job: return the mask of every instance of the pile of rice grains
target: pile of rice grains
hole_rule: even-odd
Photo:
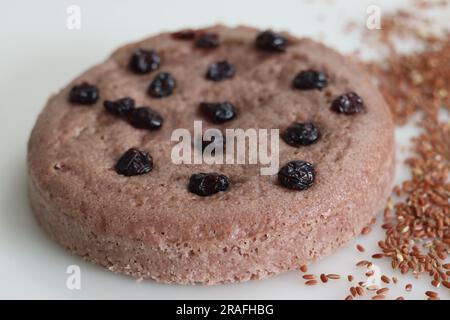
[[[385,49],[388,53],[381,61],[364,63],[364,65],[374,77],[392,113],[397,126],[403,125],[414,115],[421,118],[418,124],[422,132],[411,140],[413,155],[405,162],[411,173],[410,179],[395,187],[384,211],[382,227],[385,233],[384,239],[378,242],[379,252],[372,255],[371,259],[389,259],[393,270],[397,270],[402,274],[412,274],[416,278],[429,276],[430,284],[429,290],[424,292],[424,298],[431,300],[441,299],[436,288],[444,289],[446,300],[450,293],[450,264],[447,258],[450,251],[450,185],[449,180],[450,158],[450,120],[442,121],[442,113],[450,112],[450,32],[443,30],[439,36],[428,31],[427,26],[433,26],[431,21],[410,12],[398,11],[391,14],[382,13],[382,30],[366,30],[364,37],[369,42]],[[388,286],[395,286],[398,281],[396,277],[381,276],[380,285],[370,285],[363,281],[356,283],[353,275],[347,275],[350,287],[346,300],[352,300],[365,295],[373,299],[387,299]],[[323,274],[317,277],[311,274],[304,274],[305,284],[312,285],[340,278],[337,274]],[[398,39],[412,40],[422,48],[411,53],[400,53],[395,44]],[[363,260],[355,264],[359,267],[367,268],[366,277],[373,276],[373,261]],[[428,8],[431,2],[417,1],[413,4],[423,10]],[[375,221],[361,231],[363,235],[369,233]],[[407,284],[402,290],[409,292],[413,290],[413,284]],[[433,3],[443,7],[448,5],[447,1]],[[357,245],[356,250],[364,252],[364,246]],[[303,273],[307,272],[306,265],[299,268]],[[404,296],[392,297],[402,301]]]

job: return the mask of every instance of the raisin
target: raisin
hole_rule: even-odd
[[[306,122],[308,123],[302,123],[294,122],[285,130],[282,136],[284,141],[288,144],[295,147],[304,146],[310,145],[316,142],[320,137],[320,132],[316,126],[312,123]]]
[[[231,63],[225,60],[224,61],[220,61],[212,64],[213,65],[210,65],[206,74],[206,78],[210,80],[216,81],[220,81],[231,78],[234,76],[235,72],[235,66]]]
[[[97,87],[86,82],[81,83],[81,84],[73,86],[69,94],[69,101],[74,104],[91,105],[96,103],[99,98],[99,92]]]
[[[201,103],[200,108],[201,112],[207,117],[208,117],[211,122],[218,124],[224,123],[225,122],[231,120],[236,117],[236,112],[234,106],[230,102],[226,101],[225,102],[211,103]]]
[[[133,110],[135,106],[135,102],[134,99],[127,97],[114,101],[110,101],[108,100],[104,101],[104,106],[106,110],[112,114],[113,114],[120,117],[125,117],[129,115]]]
[[[159,55],[153,50],[136,49],[133,53],[130,60],[129,66],[131,70],[137,74],[143,74],[148,73],[155,70],[159,68],[161,60]]]
[[[287,43],[287,39],[282,35],[278,33],[275,33],[269,30],[261,32],[257,35],[255,42],[256,47],[261,50],[275,52],[282,52],[286,50]]]
[[[143,129],[154,130],[158,129],[162,126],[163,122],[163,118],[158,112],[154,110],[149,107],[140,107],[133,110],[132,111],[129,118],[129,121],[132,126],[136,128]]]
[[[227,176],[217,173],[201,173],[193,174],[190,178],[188,186],[188,190],[192,193],[196,194],[200,196],[210,196],[219,192],[227,190],[229,186],[229,180]]]
[[[171,34],[174,39],[183,40],[190,40],[194,39],[196,34],[195,30],[191,29],[185,29],[173,33]]]
[[[293,81],[293,88],[301,90],[307,90],[318,89],[320,90],[327,86],[328,82],[326,74],[322,72],[311,70],[307,70],[301,72],[297,74]]]
[[[202,151],[204,151],[206,147],[212,144],[217,148],[220,148],[224,149],[225,148],[226,140],[224,135],[219,136],[221,137],[212,136],[211,139],[212,140],[206,140],[205,137],[202,137]],[[214,151],[211,153],[214,154],[215,152],[215,148]],[[223,149],[222,152],[223,154]]]
[[[364,107],[363,99],[360,96],[353,92],[350,92],[343,94],[338,97],[332,102],[331,109],[336,112],[340,113],[349,114],[354,114],[363,111]]]
[[[153,161],[151,156],[146,152],[139,150],[135,148],[131,148],[123,154],[121,158],[117,162],[115,169],[118,174],[126,176],[133,176],[145,174],[149,172],[153,169]]]
[[[218,35],[213,33],[203,33],[199,35],[195,41],[195,46],[199,48],[208,49],[212,49],[218,47],[220,43]]]
[[[173,91],[176,86],[176,82],[174,78],[172,77],[170,73],[164,72],[156,75],[149,87],[148,91],[150,95],[156,98],[161,98],[169,96],[173,93]]]
[[[312,164],[305,161],[298,160],[296,161],[292,161],[288,163],[279,170],[278,176],[278,180],[281,185],[286,188],[296,190],[303,190],[307,189],[313,185],[315,178],[315,170]]]

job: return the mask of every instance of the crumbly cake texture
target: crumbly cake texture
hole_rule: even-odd
[[[256,50],[254,44],[258,30],[246,27],[229,28],[222,26],[215,26],[204,30],[218,34],[220,45],[213,49],[195,48],[192,41],[174,39],[168,32],[119,48],[109,59],[84,73],[48,101],[31,134],[28,150],[29,194],[33,211],[42,226],[52,238],[73,253],[118,273],[170,283],[190,283],[213,284],[260,279],[307,264],[330,253],[357,235],[383,205],[392,185],[394,166],[394,145],[393,124],[386,104],[366,73],[348,58],[310,39],[298,39],[285,33],[289,43],[285,52],[275,53]],[[317,174],[314,186],[304,191],[289,190],[277,184],[277,176],[260,176],[260,165],[174,165],[170,157],[173,145],[170,141],[172,130],[179,128],[193,129],[193,120],[203,120],[198,111],[199,102],[232,100],[239,115],[231,121],[220,125],[203,122],[203,128],[279,128],[281,132],[293,122],[312,121],[320,128],[321,138],[313,145],[298,148],[290,146],[280,139],[280,165],[295,160],[304,160],[314,164]],[[138,129],[106,112],[102,105],[104,100],[114,100],[132,96],[138,106],[149,105],[164,117],[164,125],[156,131]],[[231,182],[229,189],[209,197],[200,197],[187,191],[188,179],[194,172],[214,172],[226,173]],[[154,169],[146,175],[127,177],[115,173],[114,166],[123,153],[133,146],[151,153]],[[155,49],[161,57],[160,69],[143,75],[132,73],[128,67],[130,56],[135,48]],[[292,81],[297,73],[309,69],[321,70],[328,75],[328,86],[321,90],[298,91],[292,89]],[[329,109],[333,99],[347,91],[355,91],[364,99],[364,112],[352,115],[339,114]],[[100,99],[93,106],[76,106],[68,102],[69,89],[84,81],[95,84],[100,91]],[[170,72],[178,83],[171,97],[157,99],[148,95],[147,87],[157,72]],[[236,72],[233,78],[218,82],[205,79],[208,65],[225,59],[235,64]]]

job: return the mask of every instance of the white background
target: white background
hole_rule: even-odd
[[[357,20],[360,28],[364,28],[367,5],[378,4],[383,11],[406,5],[406,1],[318,1],[281,0],[269,1],[230,0],[224,1],[167,0],[151,1],[98,1],[62,0],[30,1],[16,0],[0,3],[0,12],[0,138],[0,298],[37,298],[80,299],[85,298],[196,299],[342,299],[347,295],[349,284],[344,280],[313,287],[305,287],[299,272],[290,272],[267,280],[211,287],[166,285],[147,281],[139,283],[130,278],[114,274],[84,262],[66,252],[48,239],[36,223],[29,208],[26,193],[26,143],[33,124],[48,96],[63,87],[69,80],[89,67],[105,59],[117,46],[165,30],[175,30],[186,26],[196,27],[221,22],[231,25],[246,24],[265,28],[286,29],[297,35],[316,38],[344,52],[348,52],[361,46],[358,36],[345,34],[341,31],[350,18]],[[311,272],[354,274],[363,280],[362,271],[353,266],[356,262],[377,251],[376,242],[383,236],[378,227],[371,235],[359,237],[332,255],[310,267]],[[401,294],[408,298],[424,298],[423,292],[430,288],[427,277],[419,281],[393,273],[384,259],[377,264],[387,275],[398,275],[401,284],[391,287],[391,298]],[[397,182],[408,176],[401,163],[407,142],[417,131],[411,125],[397,130],[399,152]],[[81,30],[67,30],[66,25],[66,9],[71,3],[81,7]],[[66,286],[66,267],[74,264],[81,266],[81,290],[68,290]],[[366,254],[357,253],[355,243],[363,243],[367,250]],[[413,293],[404,293],[404,284],[414,282]],[[448,292],[441,291],[441,298],[449,298]],[[439,13],[448,18],[450,11]]]

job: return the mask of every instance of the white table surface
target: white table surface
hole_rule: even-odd
[[[384,12],[394,7],[394,1],[348,1],[301,1],[297,0],[255,1],[229,0],[225,1],[197,0],[126,1],[50,0],[31,1],[15,0],[0,4],[0,43],[2,55],[0,62],[0,118],[2,122],[0,129],[1,154],[0,159],[0,298],[111,299],[115,298],[128,299],[341,299],[347,295],[348,281],[338,281],[314,287],[305,287],[298,272],[285,273],[267,280],[209,287],[158,284],[150,281],[138,282],[133,279],[115,274],[80,260],[49,240],[34,220],[28,204],[26,192],[26,143],[33,124],[48,96],[61,88],[77,74],[104,59],[119,45],[165,30],[174,30],[189,26],[198,27],[220,22],[231,25],[244,24],[288,30],[297,35],[315,37],[344,52],[348,52],[360,46],[357,36],[341,32],[349,18],[356,19],[364,26],[367,5],[378,4]],[[310,271],[316,273],[333,273],[362,275],[362,270],[354,266],[358,260],[368,257],[377,250],[376,243],[382,236],[381,229],[377,228],[371,235],[359,237],[327,258],[310,266]],[[392,272],[387,259],[376,263],[387,275],[398,275],[400,284],[392,287],[389,297],[424,298],[423,292],[430,287],[428,278],[417,280]],[[73,3],[81,8],[81,30],[66,29],[66,8]],[[81,269],[81,290],[69,290],[66,286],[66,270],[69,265],[79,265]],[[407,146],[410,137],[418,131],[412,126],[406,126],[396,131],[398,145]],[[399,148],[397,183],[409,175],[401,163],[406,154]],[[355,249],[356,242],[366,246],[366,254],[358,253]],[[414,283],[413,293],[405,293],[403,287],[408,282]],[[395,6],[405,5],[405,1],[395,1]],[[442,298],[449,298],[448,292],[441,291]]]

